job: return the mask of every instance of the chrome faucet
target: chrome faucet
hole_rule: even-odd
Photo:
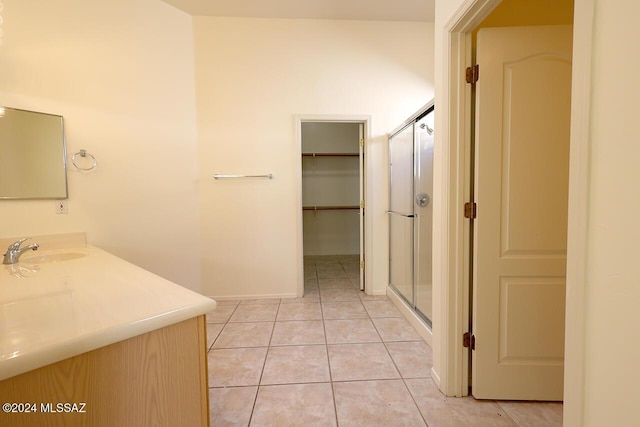
[[[31,238],[25,238],[20,240],[9,245],[7,251],[4,255],[3,264],[14,264],[18,262],[21,255],[25,252],[29,250],[38,250],[39,246],[37,243],[31,244],[21,248],[22,243]]]

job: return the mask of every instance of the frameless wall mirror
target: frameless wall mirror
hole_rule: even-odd
[[[63,116],[29,111],[0,106],[0,199],[58,199],[67,198],[66,161],[66,151],[64,135]]]

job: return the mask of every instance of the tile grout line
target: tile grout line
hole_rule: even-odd
[[[519,427],[519,425],[516,421],[516,420],[512,418],[511,414],[508,413],[497,400],[493,400],[494,403],[499,407],[502,412],[504,412],[507,417],[513,422],[514,426]],[[471,397],[471,394],[470,395]]]
[[[405,378],[395,360],[391,354],[388,347],[388,342],[382,342],[391,360],[395,367],[406,390],[419,413],[424,422],[426,427],[430,427],[425,417],[417,403],[413,394],[408,386],[406,382],[407,378]]]
[[[414,397],[406,383],[406,380],[403,375],[395,360],[391,354],[388,347],[388,342],[383,339],[375,323],[371,317],[372,323],[377,332],[380,336],[381,341],[389,357],[398,373],[399,376],[404,386],[421,418],[425,424],[426,427],[429,427],[428,423],[418,405]],[[370,314],[367,308],[365,304],[365,310]]]
[[[322,296],[320,290],[319,277],[317,271],[317,266],[314,260],[314,265],[316,269],[316,279],[318,283],[318,289],[319,301],[321,313],[321,317],[323,329],[328,370],[329,372],[329,381],[333,402],[335,421],[337,426],[339,425],[337,405],[335,394],[333,378],[331,368],[331,364],[329,356],[329,348],[326,330],[323,305],[322,302]]]
[[[275,318],[274,316],[273,326],[266,349],[266,352],[257,386],[256,393],[251,411],[249,418],[249,425],[251,425],[255,410],[258,396],[260,392],[262,386],[261,384],[264,372],[271,347],[271,343],[275,328],[277,316],[280,309],[281,298],[278,303],[278,309],[277,307]]]
[[[224,325],[220,331],[218,333],[216,337],[213,341],[208,351],[207,350],[207,354],[214,349],[213,348],[213,347],[226,327],[234,313],[235,313],[239,305],[239,301],[238,304],[235,304],[235,307],[227,319],[224,323]],[[206,322],[206,317],[205,319],[205,324]]]

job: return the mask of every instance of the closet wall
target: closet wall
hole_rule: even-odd
[[[359,123],[349,123],[307,122],[302,124],[302,177],[303,235],[304,255],[342,255],[359,253],[359,205],[360,201],[359,186],[360,181],[359,146]]]

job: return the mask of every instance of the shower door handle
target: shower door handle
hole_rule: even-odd
[[[415,200],[417,205],[421,207],[425,207],[429,205],[430,201],[430,197],[428,194],[424,193],[419,193],[421,194],[416,195]]]
[[[390,215],[395,215],[410,218],[415,218],[415,215],[413,214],[408,214],[392,211],[386,211],[386,213]]]

